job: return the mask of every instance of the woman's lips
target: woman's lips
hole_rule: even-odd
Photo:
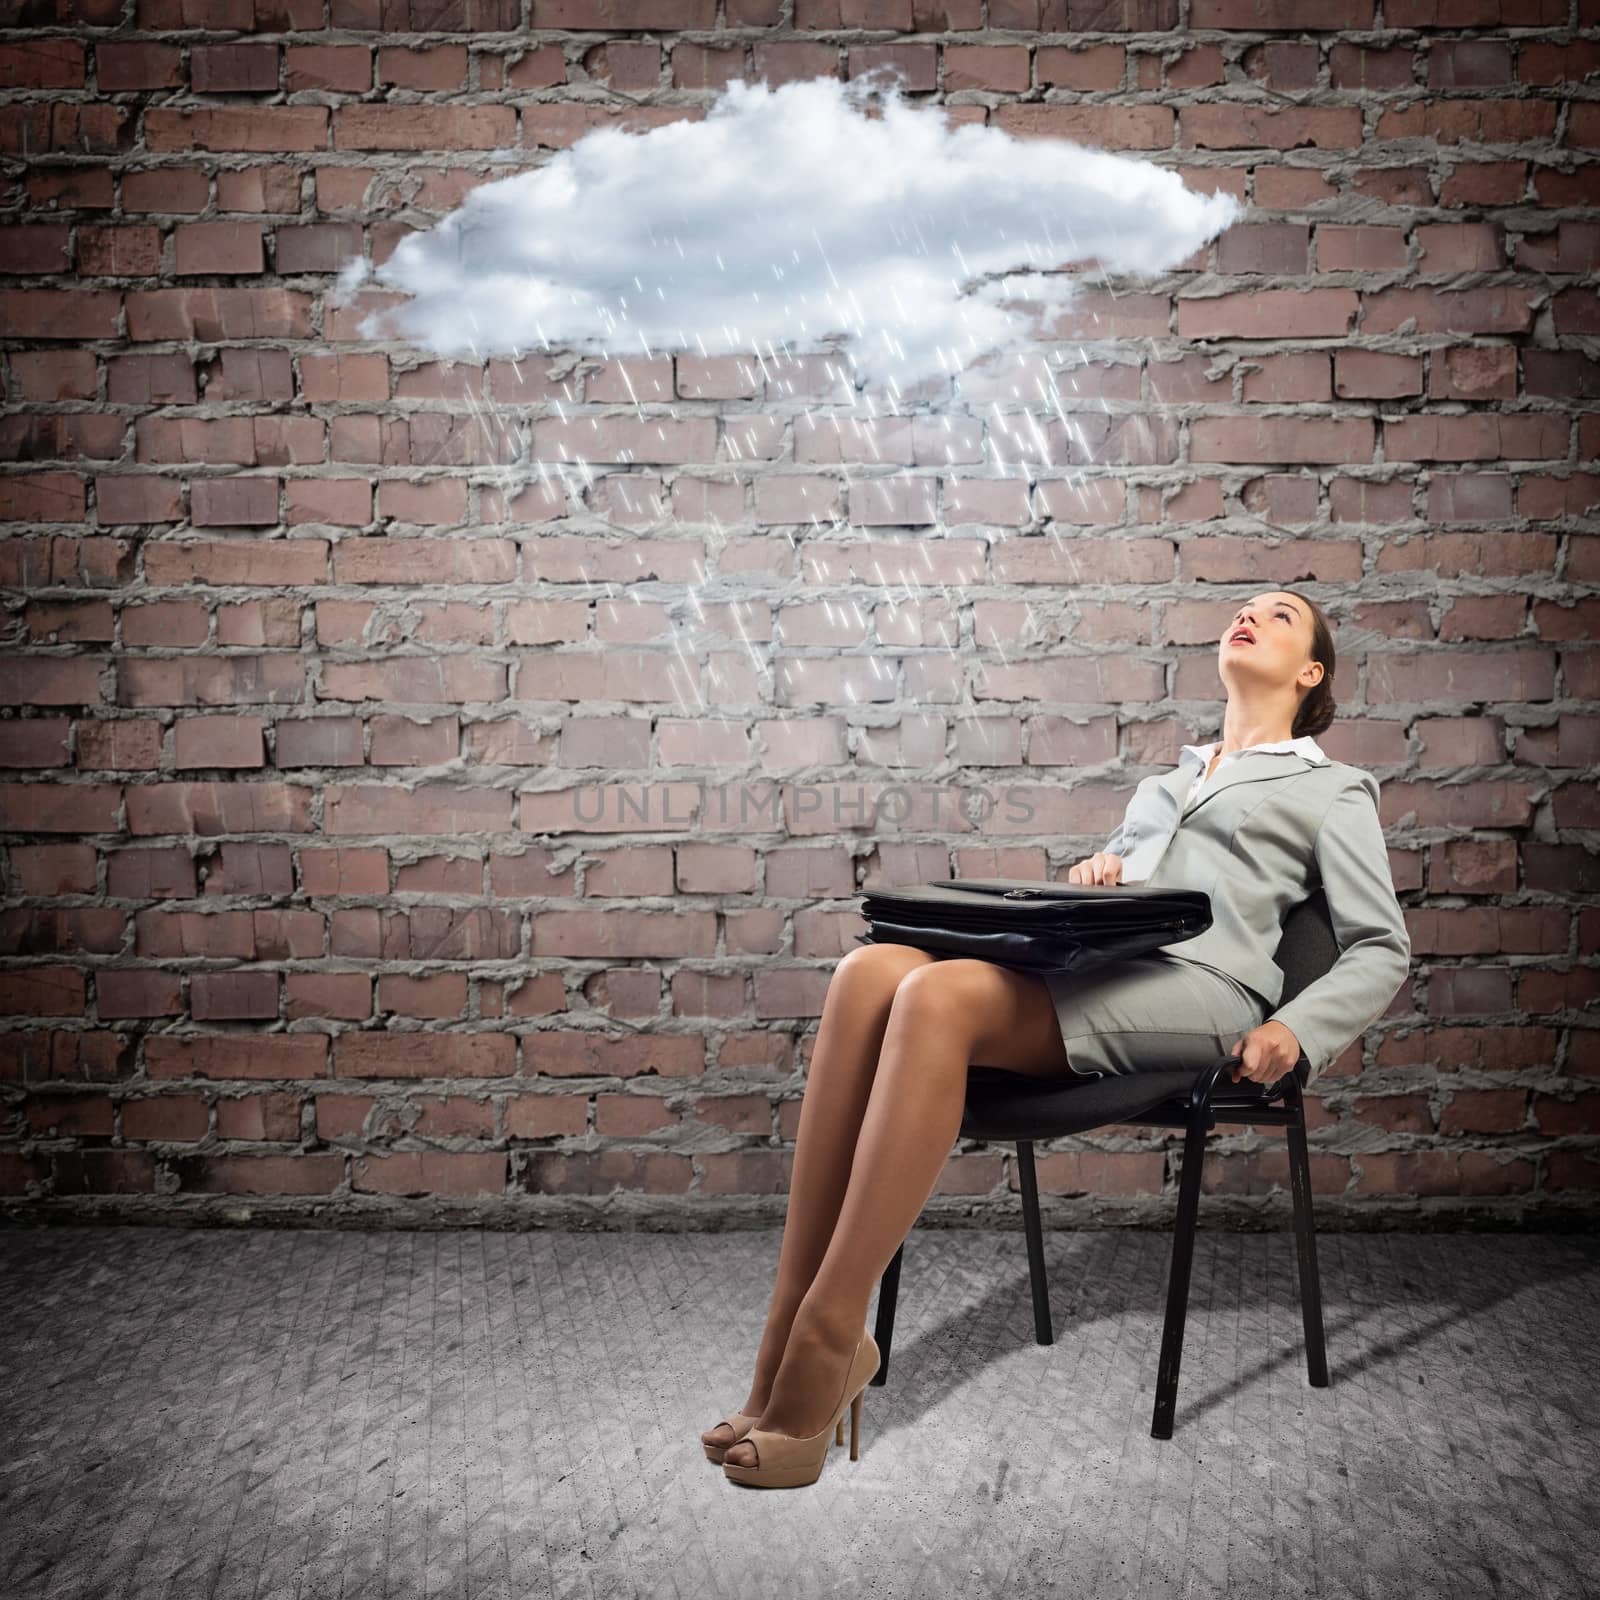
[[[1252,643],[1254,641],[1240,635],[1230,636],[1228,642],[1231,644],[1247,644]]]

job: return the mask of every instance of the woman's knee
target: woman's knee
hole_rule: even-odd
[[[907,974],[922,964],[934,964],[931,955],[904,945],[859,945],[846,952],[835,966],[824,997],[822,1024],[831,1037],[836,1029],[845,1029],[849,1037],[879,1037],[885,1027],[897,988]]]
[[[923,967],[939,964],[931,954],[910,946],[885,943],[855,946],[843,956],[835,967],[829,990],[864,991],[887,1004],[907,976]]]
[[[1035,977],[1016,973],[982,960],[957,958],[906,975],[895,991],[889,1027],[901,1026],[967,1052],[969,1063],[1025,1072],[1058,1073],[1070,1066],[1049,989]]]
[[[983,964],[956,959],[945,961],[931,961],[906,973],[895,987],[890,1020],[914,1028],[936,1029],[942,1034],[963,1032],[971,1027],[983,1001],[975,989],[982,981],[981,975],[969,970]]]

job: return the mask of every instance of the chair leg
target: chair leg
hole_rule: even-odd
[[[1192,1113],[1186,1135],[1178,1204],[1175,1222],[1171,1264],[1151,1436],[1160,1440],[1172,1438],[1176,1397],[1195,1240],[1202,1169],[1207,1140],[1207,1111],[1201,1108]]]
[[[1287,1140],[1293,1203],[1297,1261],[1309,1383],[1315,1387],[1327,1387],[1329,1382],[1312,1209],[1312,1195],[1303,1101],[1298,1084],[1290,1086],[1287,1097],[1295,1118],[1287,1124]]]
[[[1033,1141],[1018,1139],[1017,1144],[1018,1167],[1037,1343],[1041,1345],[1053,1344],[1053,1332],[1049,1302],[1047,1277],[1042,1246],[1042,1227],[1038,1199]]]
[[[880,1351],[880,1367],[869,1383],[880,1386],[885,1383],[889,1363],[898,1286],[904,1248],[902,1240],[880,1280],[874,1339]]]

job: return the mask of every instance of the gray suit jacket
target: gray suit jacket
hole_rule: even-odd
[[[1104,850],[1124,857],[1123,882],[1204,890],[1212,900],[1213,924],[1204,934],[1161,947],[1171,954],[1222,970],[1263,997],[1269,1015],[1294,1032],[1310,1065],[1309,1081],[1386,1010],[1408,975],[1411,944],[1392,881],[1378,809],[1378,781],[1363,769],[1340,762],[1315,763],[1294,751],[1245,753],[1220,770],[1195,801],[1183,808],[1181,798],[1193,775],[1188,765],[1142,779]],[[1286,912],[1314,891],[1321,881],[1340,955],[1330,971],[1280,1008],[1284,974],[1272,959]]]

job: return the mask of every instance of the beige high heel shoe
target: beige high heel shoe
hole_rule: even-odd
[[[759,1417],[739,1412],[735,1412],[713,1424],[713,1428],[725,1424],[733,1429],[735,1438],[724,1445],[718,1445],[702,1440],[705,1453],[711,1461],[722,1463],[728,1449],[745,1438],[753,1427]]]
[[[870,1332],[863,1331],[848,1368],[838,1406],[824,1428],[811,1436],[798,1438],[753,1426],[746,1437],[756,1449],[758,1461],[755,1467],[724,1460],[723,1473],[733,1481],[760,1487],[800,1487],[817,1481],[826,1461],[830,1431],[836,1443],[843,1443],[843,1415],[847,1407],[851,1413],[850,1459],[859,1460],[859,1434],[863,1392],[882,1362],[879,1350]]]

